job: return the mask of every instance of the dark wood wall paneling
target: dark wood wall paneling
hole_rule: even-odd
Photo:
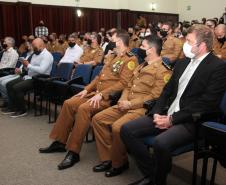
[[[140,14],[146,18],[148,22],[152,22],[156,23],[160,20],[164,21],[169,20],[174,22],[178,21],[178,14],[159,13],[124,10],[101,9],[91,8],[80,8],[84,15],[80,18],[76,16],[75,8],[73,7],[62,6],[42,5],[37,5],[29,3],[21,2],[14,3],[0,2],[0,38],[4,38],[6,36],[10,36],[14,37],[19,42],[22,34],[30,35],[34,33],[34,27],[38,24],[40,20],[44,20],[45,23],[48,28],[50,33],[52,32],[69,34],[75,31],[85,32],[88,31],[98,31],[102,27],[109,29],[113,27],[120,27],[125,29],[129,26],[134,25],[136,22],[137,15]]]

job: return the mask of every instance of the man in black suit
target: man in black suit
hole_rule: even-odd
[[[213,41],[213,33],[209,28],[203,25],[194,25],[189,29],[183,49],[187,59],[176,64],[172,77],[164,88],[156,104],[148,115],[128,123],[123,126],[121,130],[121,137],[129,152],[135,159],[139,168],[143,174],[144,178],[132,184],[135,185],[166,185],[167,176],[171,169],[172,163],[172,159],[171,152],[175,149],[189,143],[194,140],[195,126],[192,117],[192,113],[199,112],[217,110],[219,109],[219,105],[226,88],[226,64],[211,53]],[[153,154],[151,154],[144,143],[139,139],[147,136],[155,136],[153,147]]]

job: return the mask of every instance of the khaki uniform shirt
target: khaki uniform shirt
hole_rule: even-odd
[[[225,41],[223,45],[216,40],[214,40],[213,49],[215,55],[220,56],[221,59],[226,60],[226,43]]]
[[[58,42],[55,46],[52,52],[58,52],[62,54],[63,56],[65,52],[68,47],[68,43],[66,41],[62,44],[61,44]]]
[[[172,62],[176,60],[180,56],[182,49],[182,47],[180,39],[177,38],[171,35],[170,34],[167,38],[167,39],[163,44],[162,50],[161,52],[161,56],[163,57],[167,57]]]
[[[85,64],[88,62],[93,61],[96,63],[93,65],[96,65],[100,63],[101,63],[101,62],[103,55],[103,49],[101,47],[93,48],[90,46],[85,49],[83,54],[80,59],[80,63]]]
[[[147,27],[147,23],[145,18],[144,17],[140,17],[142,18],[137,19],[137,24],[136,25],[140,27]]]
[[[46,46],[46,49],[50,52],[54,52],[55,48],[57,44],[57,41],[52,41],[54,42],[48,42]]]
[[[124,101],[122,100],[130,101],[131,105],[131,110],[128,111],[132,112],[137,111],[143,114],[144,114],[146,110],[143,107],[144,102],[148,100],[154,99],[159,97],[161,93],[163,88],[170,78],[171,76],[172,71],[166,68],[162,63],[162,59],[160,58],[150,63],[152,64],[149,64],[144,67],[144,63],[137,67],[134,71],[133,76],[128,85],[124,90],[121,97],[119,101]]]
[[[135,48],[139,48],[141,43],[141,42],[137,35],[134,34],[130,39],[129,42],[129,48],[131,49]]]
[[[133,74],[134,69],[138,66],[137,58],[131,53],[127,51],[121,56],[113,55],[108,57],[108,60],[106,61],[104,66],[100,74],[87,86],[85,88],[88,92],[91,95],[97,93],[102,93],[104,101],[109,99],[109,94],[113,91],[119,91],[124,89],[127,85]]]

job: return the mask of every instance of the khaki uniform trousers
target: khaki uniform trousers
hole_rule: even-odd
[[[110,160],[112,161],[112,165],[115,169],[121,166],[126,162],[128,161],[127,154],[125,147],[121,140],[120,135],[120,131],[121,127],[129,121],[136,119],[142,116],[143,116],[145,111],[127,111],[123,112],[119,110],[118,110],[117,106],[113,106],[95,115],[92,120],[92,125],[94,130],[96,142],[97,149],[101,162]]]
[[[81,99],[80,97],[72,97],[64,102],[62,109],[54,126],[51,132],[49,137],[54,140],[56,140],[62,143],[66,144],[66,146],[67,150],[72,151],[78,153],[80,153],[83,141],[89,128],[91,123],[91,119],[94,114],[110,106],[108,101],[101,101],[100,106],[99,108],[95,108],[91,107],[89,102],[88,104],[87,100],[91,97],[86,97]]]

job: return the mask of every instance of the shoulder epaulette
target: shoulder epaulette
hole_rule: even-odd
[[[126,53],[128,57],[129,56],[130,57],[135,56],[134,53],[133,53],[130,51]]]
[[[168,70],[172,70],[173,69],[171,65],[163,60],[162,63],[163,66]]]

